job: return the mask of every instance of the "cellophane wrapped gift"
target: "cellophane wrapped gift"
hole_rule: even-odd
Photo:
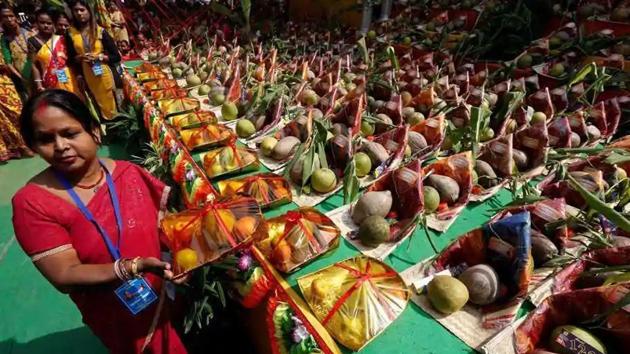
[[[359,256],[338,263],[298,279],[298,284],[305,299],[315,316],[335,339],[340,343],[351,350],[358,351],[386,329],[405,310],[409,297],[409,292],[400,276],[391,268],[382,262],[363,256]]]
[[[272,284],[263,268],[253,255],[250,249],[245,249],[234,254],[227,255],[223,261],[215,266],[226,270],[225,274],[231,287],[237,294],[236,297],[244,308],[255,308],[262,302],[272,287]]]
[[[165,79],[160,79],[158,80],[146,82],[142,84],[143,89],[147,91],[161,90],[165,89],[174,88],[178,87],[176,82],[175,80]]]
[[[256,201],[251,198],[240,198],[231,200],[211,200],[201,209],[191,209],[166,216],[161,222],[162,229],[167,237],[169,248],[173,253],[175,262],[175,274],[180,275],[205,264],[215,261],[227,253],[239,248],[250,242],[253,234],[260,227],[264,227],[264,219]]]
[[[290,189],[290,185],[284,177],[271,173],[261,173],[256,175],[233,179],[219,181],[217,184],[220,194],[225,197],[229,197],[242,196],[255,198],[259,204],[263,209],[277,206],[291,202],[292,198],[292,194]]]
[[[150,95],[153,99],[157,100],[170,99],[182,99],[187,97],[188,95],[187,91],[179,87],[174,87],[172,88],[167,88],[156,90],[150,91]]]
[[[134,70],[136,74],[150,72],[161,72],[161,70],[157,66],[152,64],[148,62],[144,62],[140,65],[135,67]]]
[[[287,273],[292,271],[321,255],[337,248],[339,243],[340,231],[328,217],[311,207],[306,207],[290,211],[283,215],[267,220],[266,228],[257,229],[254,238],[257,246],[275,268],[282,272]]]
[[[176,98],[172,99],[164,99],[158,100],[158,107],[164,115],[167,118],[173,115],[181,114],[199,110],[200,106],[200,102],[194,98]]]
[[[200,127],[205,124],[215,124],[218,122],[217,118],[215,114],[209,111],[196,111],[187,113],[170,117],[170,124],[178,130],[182,130]]]
[[[144,72],[138,73],[136,77],[138,81],[144,83],[144,82],[153,81],[161,79],[167,79],[167,77],[163,72],[159,71],[152,71],[150,72]]]
[[[217,148],[204,154],[202,163],[207,175],[211,178],[214,178],[226,174],[251,170],[256,170],[260,164],[257,155],[253,150],[237,147],[234,139],[227,144],[228,145]]]
[[[179,134],[184,145],[190,150],[201,150],[208,149],[215,146],[221,145],[230,140],[236,138],[229,128],[223,125],[217,124],[207,124],[200,127],[182,130]]]
[[[410,127],[409,131],[420,133],[425,139],[427,143],[427,147],[417,151],[412,151],[413,156],[421,160],[423,160],[429,157],[437,151],[443,143],[445,136],[446,124],[444,115],[441,114],[436,116],[428,118],[417,124]]]
[[[515,351],[519,354],[530,354],[539,349],[544,350],[549,350],[551,345],[564,347],[565,353],[591,353],[595,354],[616,353],[627,353],[630,346],[630,314],[627,308],[622,306],[622,302],[626,304],[630,290],[630,283],[585,289],[553,295],[547,298],[542,304],[532,311],[514,332]],[[590,341],[585,342],[575,337],[585,338],[584,334],[574,335],[578,332],[567,330],[554,332],[555,328],[567,326],[576,326],[590,332]],[[593,347],[593,336],[606,348],[602,351]],[[587,350],[586,345],[592,347]]]
[[[320,346],[322,344],[320,339],[318,344],[318,336],[316,332],[307,320],[292,305],[288,300],[288,296],[284,292],[275,291],[267,303],[267,312],[266,317],[267,327],[271,348],[272,354],[318,354],[328,352],[323,350]]]

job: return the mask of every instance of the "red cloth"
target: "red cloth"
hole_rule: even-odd
[[[64,245],[71,244],[83,264],[105,264],[113,261],[98,231],[83,215],[75,205],[34,184],[28,184],[17,192],[13,199],[13,222],[17,239],[24,251],[30,256]],[[116,161],[113,177],[121,207],[124,228],[120,250],[123,257],[160,257],[160,236],[157,225],[158,215],[167,191],[164,184],[139,167],[125,161]],[[120,302],[113,292],[121,283],[118,281],[107,285],[95,286],[71,292],[70,296],[81,312],[84,321],[112,353],[139,353],[151,326],[158,301],[134,317]],[[187,353],[169,319],[169,303],[166,299],[156,330],[146,351],[153,354]],[[118,241],[118,234],[113,210],[107,186],[105,184],[94,196],[87,205],[97,221],[102,225],[113,239],[115,245]],[[156,293],[160,293],[162,282],[158,277],[148,274],[146,278]]]

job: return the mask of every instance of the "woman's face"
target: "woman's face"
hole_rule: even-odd
[[[56,23],[56,27],[58,35],[59,34],[65,34],[69,28],[70,26],[69,19],[63,16],[61,17],[59,17]]]
[[[3,26],[5,30],[9,30],[13,31],[18,29],[19,25],[18,20],[13,10],[9,9],[3,9],[0,14],[0,18],[2,25]]]
[[[35,111],[33,119],[34,135],[33,149],[56,170],[66,174],[71,174],[80,171],[84,171],[96,158],[98,144],[93,135],[85,130],[79,121],[62,109],[49,105],[45,105]],[[97,129],[93,134],[99,138],[99,133]]]
[[[52,35],[55,27],[51,18],[48,14],[40,14],[37,19],[37,28],[39,32],[45,35]]]
[[[89,22],[90,20],[90,13],[87,7],[80,3],[78,3],[72,8],[73,14],[74,16],[79,23],[84,24]]]

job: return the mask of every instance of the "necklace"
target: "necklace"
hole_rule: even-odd
[[[101,186],[99,186],[102,181],[104,177],[104,172],[102,168],[100,170],[100,176],[98,180],[94,183],[89,185],[76,184],[75,187],[87,190],[92,189],[94,193],[96,193],[100,187]]]

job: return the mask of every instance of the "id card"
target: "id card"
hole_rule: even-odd
[[[157,300],[157,295],[144,278],[136,278],[125,282],[114,291],[119,299],[132,314],[135,315],[144,310]]]
[[[68,81],[68,77],[66,72],[65,69],[57,69],[56,72],[57,79],[59,83],[67,83]]]
[[[97,76],[101,76],[103,73],[103,68],[101,63],[99,62],[95,62],[92,66],[92,70],[94,75]]]

